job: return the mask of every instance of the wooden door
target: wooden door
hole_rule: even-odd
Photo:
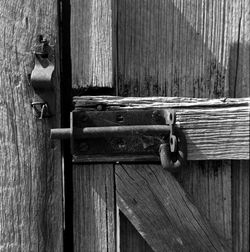
[[[60,127],[60,83],[58,17],[57,0],[47,1],[43,0],[35,1],[23,0],[25,1],[1,1],[0,6],[0,114],[0,127],[0,251],[56,251],[61,252],[63,248],[63,218],[61,156],[60,143],[51,143],[49,133],[50,127]],[[31,84],[31,75],[35,62],[35,49],[38,42],[37,38],[42,36],[49,41],[49,45],[53,45],[56,60],[54,73],[51,84],[54,89],[55,113],[51,118],[38,119],[31,104],[39,98],[36,94]]]
[[[108,0],[102,1],[79,1],[71,0],[71,9],[70,30],[70,37],[72,68],[72,86],[74,95],[87,95],[104,94],[124,96],[167,96],[216,98],[227,97],[242,97],[249,96],[249,11],[250,7],[248,1],[195,1],[135,1],[131,0],[117,1]],[[149,164],[124,166],[112,164],[73,164],[73,223],[74,247],[76,251],[114,251],[119,249],[123,251],[141,251],[162,250],[153,245],[150,238],[142,227],[130,215],[119,196],[128,186],[130,178],[138,183],[130,191],[143,189],[142,177],[148,184],[160,183],[153,180],[147,173],[154,172],[156,178],[163,177],[162,188],[154,187],[161,192],[168,182],[174,186],[182,186],[187,194],[191,195],[194,203],[202,217],[202,221],[207,218],[209,222],[209,227],[214,233],[214,247],[220,249],[220,244],[223,239],[231,251],[249,251],[249,192],[249,161],[216,160],[218,161],[191,161],[176,177],[178,183],[172,178],[168,181],[169,177],[161,173],[159,167]],[[168,250],[181,250],[181,241],[174,248],[168,240]],[[151,195],[162,194],[157,191],[150,191]],[[118,213],[117,204],[122,208],[123,213]],[[192,252],[192,245],[185,247]],[[139,195],[129,195],[134,198]]]

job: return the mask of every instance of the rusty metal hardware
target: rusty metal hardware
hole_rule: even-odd
[[[159,152],[161,164],[163,168],[171,172],[177,172],[184,164],[186,160],[186,144],[185,137],[179,130],[179,134],[177,130],[176,129],[174,133],[174,126],[176,121],[176,117],[175,113],[171,113],[167,112],[167,119],[169,123],[170,129],[170,133],[169,138],[166,142],[166,139],[163,139],[161,144],[159,148]]]
[[[118,126],[96,127],[76,128],[70,129],[72,128],[58,129],[52,129],[51,132],[51,138],[54,139],[70,139],[71,137],[79,139],[85,139],[102,138],[107,136],[108,135],[112,135],[112,137],[127,136],[133,136],[142,134],[149,135],[155,135],[166,134],[170,133],[170,127],[167,125],[136,125],[134,126]]]
[[[39,118],[37,119],[42,119],[46,117],[49,117],[48,107],[47,103],[43,102],[44,101],[38,102],[40,101],[34,101],[36,102],[32,102],[31,105],[33,109],[35,117]]]
[[[53,90],[52,81],[52,77],[55,67],[53,61],[54,54],[52,47],[47,40],[42,37],[44,36],[38,35],[37,43],[34,47],[34,61],[35,65],[33,70],[31,74],[30,82],[36,93],[35,97],[31,103],[32,108],[34,109],[34,113],[37,118],[41,119],[49,117],[55,113],[54,108],[55,110],[55,96]]]
[[[174,151],[176,142],[170,140],[174,138],[175,114],[173,110],[163,109],[158,110],[134,110],[112,111],[78,111],[71,112],[71,123],[70,128],[58,129],[51,129],[51,139],[71,139],[71,145],[73,160],[75,162],[123,162],[160,161],[158,152],[160,144],[168,139],[170,145]]]
[[[176,149],[173,153],[171,150],[171,146],[168,142],[164,142],[160,145],[159,150],[160,159],[162,167],[167,170],[171,172],[175,172],[179,171],[182,166],[184,166],[186,159],[187,152],[186,147],[186,140],[184,135],[182,132],[175,130],[175,135],[173,135],[176,140],[176,146],[172,147]]]

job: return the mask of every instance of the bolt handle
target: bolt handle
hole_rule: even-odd
[[[175,148],[175,152],[172,152],[171,147],[171,141],[162,143],[159,148],[159,152],[161,164],[163,168],[171,172],[177,172],[179,171],[181,167],[183,167],[186,161],[187,152],[186,147],[186,140],[184,135],[179,129],[174,136],[176,141],[174,145],[176,149]]]

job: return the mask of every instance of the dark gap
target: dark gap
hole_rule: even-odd
[[[117,209],[117,205],[116,188],[116,173],[115,175],[116,164],[113,164],[113,186],[114,192],[113,196],[114,198],[114,209],[113,209],[115,213],[115,243],[117,251],[119,251],[120,247],[120,238],[119,240],[120,235],[119,214]]]
[[[73,88],[72,91],[72,95],[75,96],[97,96],[101,95],[103,96],[107,95],[110,96],[114,96],[115,94],[115,88],[103,87],[84,87],[80,88]]]
[[[60,53],[61,95],[61,127],[69,127],[70,123],[70,112],[72,109],[72,102],[71,89],[72,85],[71,72],[71,64],[70,41],[70,16],[71,10],[70,1],[64,0],[59,0],[58,13],[59,11],[59,33]],[[63,235],[64,251],[73,251],[74,246],[73,245],[73,191],[72,168],[72,159],[70,149],[70,145],[69,141],[64,141],[62,144],[62,154],[64,158],[64,221],[64,230]]]

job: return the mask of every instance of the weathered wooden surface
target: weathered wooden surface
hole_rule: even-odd
[[[73,202],[73,218],[74,240],[74,251],[116,251],[116,211],[114,185],[114,169],[113,165],[103,165],[101,164],[97,165],[73,165],[73,191],[74,195]]]
[[[233,178],[232,185],[232,194],[233,192],[232,200],[233,214],[232,218],[233,224],[233,239],[234,237],[233,247],[235,251],[249,251],[249,161],[233,161],[232,168],[232,174]]]
[[[216,1],[204,0],[200,1],[192,0],[188,1],[182,0],[171,1],[167,0],[154,1],[148,0],[135,1],[131,0],[126,0],[118,2],[118,42],[118,96],[155,96],[159,95],[168,96],[213,97],[229,96],[234,97],[244,89],[244,96],[249,96],[249,40],[249,7],[249,1],[245,0],[236,1]]]
[[[229,78],[230,97],[242,97],[249,96],[250,86],[249,87],[250,74],[249,70],[250,64],[250,1],[238,1],[235,4],[237,8],[233,18],[232,23],[238,23],[238,27],[233,32],[234,36],[238,36],[238,40],[231,45],[231,54],[229,60],[229,65],[230,69],[228,78]],[[232,221],[233,247],[233,251],[249,251],[249,212],[250,214],[249,205],[249,161],[232,161]]]
[[[30,101],[34,96],[34,91],[29,84],[29,76],[34,65],[32,48],[39,34],[44,35],[56,49],[56,62],[59,62],[57,23],[57,1],[47,1],[43,0],[35,1],[24,0],[26,1],[0,1],[0,8],[0,119],[0,206],[0,251],[63,251],[62,235],[63,224],[61,171],[60,148],[59,143],[50,143],[49,130],[52,126],[56,127],[60,126],[59,93],[59,70],[56,66],[54,81],[58,115],[50,119],[38,120],[33,115]]]
[[[232,242],[231,238],[232,236],[232,231],[231,224],[232,220],[231,211],[231,199],[232,195],[231,182],[231,170],[227,168],[232,164],[230,160],[222,162],[218,160],[218,161],[209,162],[199,161],[188,162],[188,164],[182,171],[178,177],[178,180],[185,190],[187,194],[191,195],[192,199],[194,203],[199,209],[202,214],[209,220],[209,222],[217,233],[224,237],[230,245]]]
[[[159,1],[143,0],[137,1],[125,0],[118,2],[118,37],[117,45],[118,73],[117,94],[124,96],[174,96],[207,97],[211,98],[222,97],[249,96],[249,49],[250,34],[249,15],[249,1],[245,0],[236,1],[212,1],[208,0],[196,1],[190,1],[178,0],[174,1],[164,0]],[[225,161],[190,162],[191,176],[184,176],[184,170],[178,178],[186,190],[197,200],[196,204],[209,219],[215,229],[229,241],[232,240],[231,186],[231,162]],[[248,205],[243,202],[247,195],[243,194],[240,201],[235,202],[239,195],[233,193],[233,211],[239,211]],[[233,237],[233,244],[245,244],[243,249],[249,248],[249,240],[239,235]],[[249,226],[242,222],[237,222],[236,234],[244,229],[245,234],[249,234]],[[240,176],[237,180],[237,188],[241,183]],[[223,173],[217,172],[218,168],[223,167]],[[246,168],[243,173],[250,172]],[[224,196],[222,192],[228,192]],[[76,38],[78,33],[74,33]],[[75,59],[79,57],[71,57]],[[220,201],[223,197],[224,201]],[[123,243],[125,247],[129,247]]]
[[[83,1],[71,0],[71,46],[72,68],[72,86],[74,89],[81,88],[87,88],[91,86],[104,87],[112,87],[115,76],[115,72],[114,68],[113,59],[115,51],[114,35],[113,15],[115,15],[114,7],[115,3],[113,0],[85,0]]]
[[[229,247],[219,238],[186,195],[184,191],[176,180],[168,172],[163,170],[160,165],[116,165],[115,173],[116,177],[117,202],[119,207],[132,223],[154,251],[229,251]]]
[[[120,241],[120,251],[123,252],[131,251],[142,252],[140,251],[146,252],[150,252],[154,251],[152,249],[147,243],[144,239],[142,239],[140,235],[136,229],[127,219],[121,211],[119,211],[120,213],[119,220],[120,218],[120,236],[121,234]]]
[[[99,105],[102,105],[106,110],[125,109],[138,109],[161,108],[190,108],[199,107],[203,108],[210,107],[220,107],[243,106],[249,106],[250,98],[226,98],[226,97],[218,99],[200,98],[178,97],[129,97],[107,96],[73,96],[73,102],[75,106],[75,109],[87,108],[94,108]]]
[[[235,4],[235,10],[231,23],[239,24],[236,26],[232,33],[234,37],[239,38],[230,45],[229,70],[229,83],[230,97],[244,97],[249,96],[250,86],[249,87],[250,74],[249,70],[250,64],[250,1],[238,1]],[[249,161],[233,161],[232,164],[232,225],[233,247],[233,251],[249,251],[250,248],[249,243],[249,215],[250,211],[249,206]]]
[[[89,107],[89,109],[102,105],[103,108],[108,111],[113,110],[119,110],[125,121],[120,124],[125,125],[130,124],[129,119],[131,118],[126,118],[126,112],[123,116],[122,112],[136,109],[142,109],[142,113],[147,109],[160,108],[158,109],[170,108],[174,108],[176,113],[176,123],[180,129],[184,132],[187,142],[187,159],[190,160],[243,159],[249,159],[249,146],[250,124],[249,117],[250,107],[249,105],[250,99],[246,98],[242,99],[217,99],[211,100],[203,99],[151,97],[147,98],[140,98],[104,97],[83,97],[74,97],[76,111],[80,111],[82,108]],[[120,123],[116,121],[116,117],[112,118],[112,114],[105,117],[104,113],[100,111],[88,116],[92,118],[92,124],[96,126],[104,126],[119,125]],[[144,124],[149,124],[152,119],[150,116]],[[130,160],[125,157],[117,160],[122,161]]]
[[[113,21],[116,14],[115,9],[115,1],[111,0],[99,0],[83,1],[71,0],[71,49],[72,71],[72,87],[76,93],[86,90],[90,87],[113,87],[115,76],[115,68],[114,59],[116,52],[114,39],[115,27]],[[79,251],[116,251],[116,208],[114,186],[114,171],[112,165],[73,165],[73,183],[74,193],[73,203],[74,207],[73,214],[74,244],[74,250]]]
[[[249,16],[250,2],[246,0],[234,1],[212,1],[208,0],[196,1],[177,0],[173,1],[166,0],[158,1],[143,0],[139,1],[125,0],[118,3],[118,86],[120,96],[180,96],[216,98],[221,97],[244,97],[249,96],[249,85],[250,81],[249,62],[250,21]],[[247,202],[249,196],[242,194],[241,201],[235,201],[240,196],[231,192],[231,162],[225,161],[208,161],[204,162],[190,162],[188,171],[182,171],[178,178],[185,190],[191,194],[194,199],[198,199],[195,203],[209,219],[215,229],[228,240],[232,240],[232,210],[240,215],[241,209],[245,207],[249,210]],[[232,243],[244,244],[244,250],[249,251],[249,239],[234,235]],[[245,222],[237,222],[236,233],[240,234],[243,228],[249,237],[249,225]],[[241,179],[234,176],[238,183],[237,188],[241,183]],[[223,167],[223,173],[217,172],[219,167]],[[244,169],[244,173],[249,174],[249,169]],[[231,203],[232,195],[235,202]],[[242,166],[237,165],[237,170]],[[224,196],[222,192],[228,192]],[[223,189],[218,191],[218,187]]]

